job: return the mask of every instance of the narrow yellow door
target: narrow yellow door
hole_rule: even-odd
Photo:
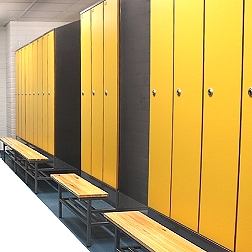
[[[42,122],[43,122],[42,129],[42,136],[43,134],[42,143],[42,149],[46,151],[47,151],[48,147],[48,102],[47,98],[48,98],[47,94],[48,90],[48,52],[47,53],[48,45],[48,38],[47,34],[45,34],[42,39],[43,43],[43,54],[42,52],[43,61],[42,88],[42,105],[43,103],[42,113],[43,117]]]
[[[20,55],[20,51],[18,51],[20,50],[16,51],[15,56],[15,68],[16,72],[15,70],[16,77],[15,82],[16,80],[16,93],[15,91],[16,95],[16,135],[19,136],[19,87],[20,81],[19,76],[20,68],[19,61]]]
[[[173,136],[173,143],[171,205],[171,218],[196,231],[198,227],[199,190],[200,180],[201,137],[202,115],[202,104],[203,50],[203,26],[204,4],[204,0],[194,0],[190,1],[178,0],[175,3],[174,58],[174,113]]]
[[[118,97],[119,65],[119,0],[108,0],[104,2],[104,160],[103,181],[114,188],[118,188]]]
[[[102,3],[93,8],[91,13],[92,17],[92,174],[96,179],[102,180],[103,158],[103,3]]]
[[[241,81],[242,43],[242,24],[243,4],[242,0],[214,0],[206,2],[205,48],[204,98],[203,144],[201,192],[200,219],[199,231],[203,235],[232,250],[234,249],[234,239],[237,192],[237,182],[239,146],[240,115]]]
[[[18,136],[21,137],[22,133],[22,51],[20,48],[19,53],[19,87],[18,98],[19,96],[18,101]]]
[[[28,143],[29,141],[32,145],[34,141],[33,137],[33,133],[34,127],[33,128],[34,118],[34,114],[33,97],[32,93],[33,87],[33,73],[34,75],[33,68],[33,54],[32,45],[31,42],[28,46],[28,78],[29,82],[28,85],[28,89],[27,96],[28,100],[29,118],[29,129],[28,138],[29,136]]]
[[[81,170],[91,175],[92,174],[91,155],[91,96],[91,83],[92,85],[91,78],[91,17],[90,10],[81,14]]]
[[[43,88],[42,84],[43,72],[43,49],[43,44],[42,37],[38,39],[38,69],[38,84],[37,88],[38,92],[37,91],[38,107],[38,146],[39,148],[43,148],[43,137],[42,132],[43,126],[42,128],[43,123],[42,118],[43,120],[43,113],[42,115],[43,110],[42,95]]]
[[[38,90],[37,86],[38,78],[38,65],[37,67],[38,61],[38,53],[37,40],[35,40],[32,44],[32,48],[33,54],[32,52],[33,58],[33,67],[32,65],[33,73],[33,87],[32,91],[33,101],[33,120],[34,118],[33,125],[33,143],[36,147],[38,143],[38,98],[37,94]]]
[[[21,104],[22,102],[21,108],[22,126],[21,125],[22,131],[21,135],[22,139],[26,139],[26,101],[25,97],[26,87],[26,47],[22,48],[22,87],[21,100],[22,98]]]
[[[153,0],[151,1],[150,42],[150,87],[151,91],[150,96],[150,121],[149,166],[148,200],[148,206],[168,216],[170,215],[170,191],[171,157],[172,135],[172,111],[173,77],[173,0]]]
[[[29,70],[29,45],[26,45],[25,48],[25,97],[24,95],[25,101],[25,130],[26,132],[24,140],[25,140],[29,142],[30,136],[30,112],[29,95],[28,97],[30,85]]]
[[[47,96],[47,121],[48,119],[47,126],[47,134],[48,139],[47,148],[47,152],[53,155],[55,154],[55,35],[54,31],[52,31],[47,34],[47,41],[48,45],[47,49],[48,53],[48,65],[47,72],[48,84],[48,88],[45,95]]]
[[[252,251],[251,229],[252,225],[252,214],[251,216],[252,208],[252,180],[251,157],[252,149],[251,145],[252,141],[252,133],[251,129],[252,121],[251,113],[252,103],[252,72],[251,70],[252,62],[252,2],[247,0],[245,3],[245,20],[244,51],[244,56],[243,61],[244,65],[243,72],[243,88],[242,115],[241,141],[240,168],[240,181],[239,186],[238,207],[238,211],[236,243],[236,252],[248,252]]]

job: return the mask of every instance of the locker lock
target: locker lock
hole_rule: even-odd
[[[213,95],[213,90],[214,89],[210,88],[209,87],[208,92],[209,97],[212,97]]]
[[[152,95],[155,97],[157,92],[156,91],[154,88],[152,91]]]
[[[250,87],[248,91],[248,94],[251,98],[252,96],[252,87]]]
[[[106,91],[104,92],[107,97],[108,94],[108,90],[104,90]]]
[[[50,95],[50,91],[49,90],[48,95]]]
[[[92,91],[93,97],[95,94],[95,90]]]
[[[179,87],[177,90],[177,96],[180,97],[182,93],[182,91]]]
[[[82,91],[82,95],[83,97],[85,93],[83,92],[85,91]]]

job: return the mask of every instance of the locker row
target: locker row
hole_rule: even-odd
[[[252,98],[252,76],[248,68],[252,63],[252,18],[252,0],[234,0],[212,1],[194,0],[190,1],[178,0],[150,1],[150,73],[149,94],[148,177],[148,207],[181,224],[199,234],[233,251],[250,251],[252,247],[249,237],[252,218],[248,213],[252,211],[252,205],[250,157],[252,134],[250,129],[251,121],[249,114]],[[64,156],[78,149],[74,144],[80,144],[80,152],[76,151],[75,159],[80,159],[79,165],[73,164],[82,171],[116,190],[120,189],[121,147],[124,143],[120,141],[121,102],[120,97],[122,54],[123,36],[119,33],[124,21],[120,15],[124,12],[119,0],[106,0],[80,13],[80,45],[79,49],[81,69],[79,79],[73,87],[70,80],[62,85],[58,80],[62,74],[57,74],[57,67],[67,70],[71,62],[66,59],[68,66],[64,69],[55,55],[57,48],[57,40],[53,31],[17,51],[16,55],[17,71],[17,136],[57,157],[57,149],[72,141],[67,152],[59,151],[60,155]],[[78,105],[65,114],[62,107],[56,104],[58,100],[68,102],[68,107],[74,103]],[[69,101],[66,92],[57,92],[57,87],[71,85],[67,92],[76,91]],[[64,130],[56,124],[61,120],[67,122]],[[80,129],[70,130],[79,119]],[[65,137],[66,133],[70,136],[66,142],[56,142]],[[129,107],[135,97],[128,97],[127,103]],[[76,113],[76,120],[71,119],[72,113]],[[70,140],[72,134],[76,136],[75,141]],[[42,50],[38,51],[40,39]],[[56,137],[59,131],[61,137]]]

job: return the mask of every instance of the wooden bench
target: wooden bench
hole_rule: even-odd
[[[49,161],[49,159],[45,156],[21,142],[14,138],[8,137],[1,137],[0,140],[3,144],[3,159],[5,162],[5,156],[7,155],[13,160],[14,164],[14,168],[15,174],[17,171],[17,165],[22,168],[25,172],[25,183],[27,183],[28,179],[28,175],[29,175],[34,179],[35,183],[35,193],[37,193],[38,181],[41,180],[45,180],[50,179],[50,176],[49,176],[44,172],[52,170],[53,168],[48,166],[44,167],[39,167],[39,164],[44,163]]]
[[[128,249],[132,249],[129,251],[137,251],[135,247],[120,247],[120,231],[122,231],[136,241],[143,247],[150,251],[157,252],[179,252],[183,251],[190,252],[199,252],[205,251],[198,247],[155,221],[144,214],[138,211],[130,211],[126,212],[116,212],[104,213],[104,215],[115,227],[115,251],[123,251]]]
[[[76,214],[79,219],[86,224],[87,230],[87,240],[86,245],[91,247],[91,227],[94,225],[98,225],[102,226],[110,223],[103,217],[102,213],[115,210],[115,208],[106,206],[106,208],[101,207],[97,208],[93,208],[92,201],[97,200],[102,200],[108,198],[108,193],[104,191],[87,181],[81,177],[74,173],[69,173],[67,174],[50,174],[53,180],[58,183],[58,199],[59,205],[58,214],[60,219],[62,216],[62,204],[69,208],[72,212]],[[70,197],[62,197],[62,188],[63,188],[72,194]]]

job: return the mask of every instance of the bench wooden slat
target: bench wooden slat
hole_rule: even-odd
[[[65,174],[52,174],[50,175],[55,181],[78,197],[79,198],[90,198],[103,197],[107,197],[108,193],[97,187],[74,173],[69,173]]]
[[[138,211],[127,211],[125,212],[116,212],[104,213],[104,216],[112,223],[117,227],[123,231],[142,245],[149,250],[155,252],[190,252],[188,251],[196,252],[205,251],[163,226],[147,216],[142,213]]]
[[[1,137],[0,140],[1,141],[6,145],[18,152],[21,155],[29,161],[47,161],[48,159],[47,157],[41,154],[35,150],[26,145],[19,141],[13,138],[9,137]]]

